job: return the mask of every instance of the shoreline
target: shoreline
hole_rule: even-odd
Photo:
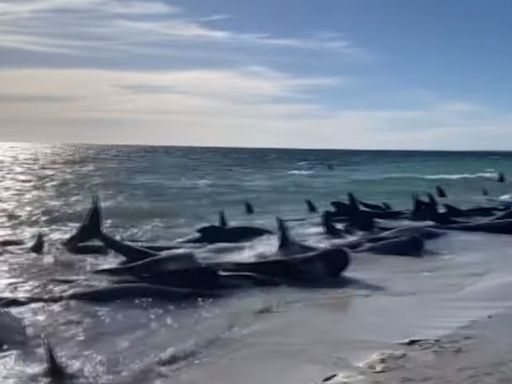
[[[447,384],[464,383],[509,383],[512,376],[512,340],[509,336],[512,319],[512,312],[506,311],[475,320],[438,339],[412,339],[402,344],[398,343],[386,350],[375,354],[368,360],[355,366],[353,370],[335,373],[320,379],[316,383],[336,384],[349,383],[374,384],[417,383]]]

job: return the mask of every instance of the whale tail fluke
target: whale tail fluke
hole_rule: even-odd
[[[29,248],[31,252],[40,255],[44,252],[45,243],[43,234],[40,231],[37,235],[35,240],[31,247]]]
[[[48,341],[45,336],[41,336],[41,340],[43,345],[46,361],[46,373],[54,383],[63,383],[68,376],[69,376],[62,364],[58,360],[54,352],[52,347]]]
[[[102,232],[103,218],[101,205],[99,197],[95,194],[92,199],[92,203],[90,208],[86,215],[84,220],[77,230],[64,244],[67,247],[71,247],[78,244],[87,242],[91,240],[100,238],[102,236]]]

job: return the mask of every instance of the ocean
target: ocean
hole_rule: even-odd
[[[397,342],[416,337],[438,337],[471,321],[510,307],[512,239],[506,236],[455,233],[428,243],[426,257],[418,259],[357,254],[345,274],[358,283],[342,288],[261,288],[236,291],[225,297],[172,305],[142,301],[95,305],[78,302],[27,305],[10,311],[22,320],[30,337],[27,347],[0,353],[0,383],[45,383],[42,373],[44,362],[37,335],[45,334],[66,366],[77,375],[76,382],[93,383],[253,384],[270,383],[314,383],[336,371],[358,372],[361,363],[375,352],[392,349]],[[276,217],[307,220],[290,222],[294,238],[316,246],[328,244],[321,232],[318,216],[308,214],[303,200],[310,199],[321,209],[328,209],[330,201],[344,199],[348,191],[369,202],[387,202],[398,209],[411,207],[411,194],[432,192],[438,183],[446,189],[450,201],[465,207],[486,203],[481,190],[487,187],[492,197],[507,199],[511,184],[495,182],[499,171],[512,176],[512,153],[319,150],[66,145],[0,144],[0,239],[19,238],[30,240],[40,231],[44,233],[49,246],[43,257],[4,249],[1,256],[0,279],[2,295],[40,295],[105,284],[91,273],[94,269],[114,265],[121,259],[114,254],[81,256],[67,254],[59,244],[76,229],[95,194],[100,196],[104,209],[106,232],[119,237],[166,243],[192,235],[196,227],[217,221],[217,213],[223,209],[231,223],[250,224],[274,230]],[[230,252],[214,246],[201,251],[201,257],[215,259],[250,260],[255,254],[275,250],[276,237],[268,236]],[[79,276],[84,280],[67,285],[52,278]],[[255,215],[246,216],[243,204],[247,199],[255,206]]]

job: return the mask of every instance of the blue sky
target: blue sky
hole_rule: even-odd
[[[511,91],[512,46],[508,40],[512,34],[512,2],[508,0],[259,0],[0,0],[0,141],[124,143],[280,147],[413,149],[511,149],[512,133]]]

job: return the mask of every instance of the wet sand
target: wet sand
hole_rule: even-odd
[[[362,383],[369,384],[424,383],[449,384],[462,383],[489,384],[510,383],[512,376],[512,341],[510,327],[512,320],[512,312],[490,315],[484,319],[472,322],[450,334],[439,339],[412,340],[406,345],[399,345],[375,355],[355,369],[324,377],[317,382],[332,384],[339,383]]]

